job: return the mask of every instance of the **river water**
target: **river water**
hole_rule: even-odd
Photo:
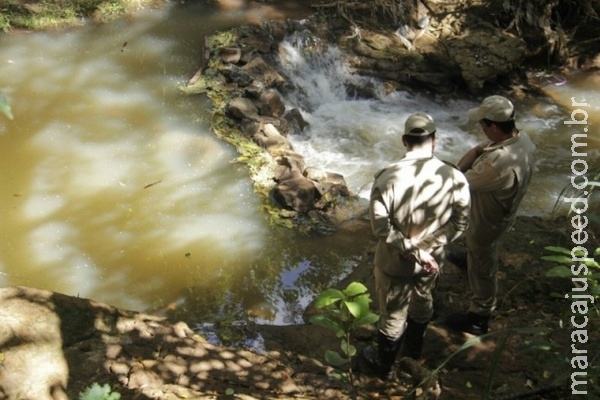
[[[215,30],[285,14],[268,7],[217,9],[197,5],[149,11],[105,25],[90,25],[66,31],[0,36],[0,91],[8,97],[15,119],[0,118],[0,216],[0,284],[30,286],[88,298],[131,310],[157,312],[169,310],[190,321],[221,323],[252,319],[260,323],[285,324],[301,322],[302,311],[315,294],[334,284],[360,262],[360,250],[367,239],[347,232],[316,238],[298,236],[269,226],[243,166],[232,163],[236,152],[214,136],[204,118],[209,103],[201,96],[187,97],[178,89],[195,73],[201,62],[203,37]],[[454,161],[482,136],[463,116],[479,99],[436,101],[435,97],[396,93],[377,100],[351,100],[341,93],[339,82],[351,74],[332,56],[322,69],[307,63],[288,45],[290,74],[310,93],[308,97],[289,96],[287,105],[300,107],[312,129],[292,139],[297,150],[306,156],[308,162],[345,175],[351,189],[365,197],[374,171],[403,155],[398,136],[406,115],[418,110],[432,113],[441,131],[438,148],[440,157]],[[590,160],[597,160],[600,93],[597,75],[588,74],[559,87],[548,83],[547,96],[531,104],[517,103],[521,128],[529,133],[541,151],[538,169],[522,213],[548,215],[570,173],[570,138],[575,127],[562,123],[571,113],[567,100],[572,96],[590,101]],[[296,16],[303,11],[283,10]]]

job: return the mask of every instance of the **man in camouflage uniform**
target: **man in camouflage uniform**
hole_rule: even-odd
[[[462,173],[455,167],[437,159],[434,154],[436,127],[431,117],[423,113],[416,113],[407,118],[402,140],[408,152],[400,161],[377,172],[371,192],[369,209],[372,231],[379,239],[376,251],[374,272],[380,317],[378,328],[378,347],[367,346],[361,354],[367,365],[382,378],[391,379],[393,375],[392,368],[403,337],[408,355],[416,359],[420,358],[425,330],[433,312],[432,292],[437,282],[444,251],[444,245],[458,238],[467,229],[469,209],[469,193],[467,181]]]

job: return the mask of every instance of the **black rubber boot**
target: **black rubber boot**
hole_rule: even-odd
[[[455,251],[451,251],[445,256],[446,260],[450,262],[462,270],[466,270],[468,269],[467,258],[467,252],[462,250],[453,250]]]
[[[401,339],[393,339],[388,337],[382,333],[378,331],[378,345],[376,350],[374,346],[366,346],[361,353],[362,357],[366,364],[376,375],[382,379],[387,380],[393,379],[393,366],[400,347]]]
[[[476,314],[470,312],[466,314],[455,314],[450,316],[447,320],[447,325],[456,330],[472,334],[478,336],[488,333],[488,326],[489,316],[484,316]]]
[[[429,322],[422,323],[418,323],[408,317],[407,323],[407,327],[404,336],[405,340],[404,345],[405,347],[404,354],[416,360],[421,359],[425,331]]]

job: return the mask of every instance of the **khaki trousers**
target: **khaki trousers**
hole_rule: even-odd
[[[481,231],[477,232],[473,229],[468,229],[465,236],[465,241],[467,252],[468,276],[472,295],[468,311],[478,315],[489,316],[496,307],[498,286],[497,278],[498,266],[498,248],[499,240],[509,227],[505,225],[488,228],[485,232]]]
[[[418,323],[427,323],[433,315],[433,299],[432,292],[436,285],[439,274],[422,274],[404,277],[392,277],[375,268],[374,272],[380,317],[379,322],[379,331],[389,338],[400,339],[406,328],[406,322],[408,317]]]

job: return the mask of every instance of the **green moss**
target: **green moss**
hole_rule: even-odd
[[[228,47],[231,47],[237,44],[239,37],[234,29],[224,31],[217,31],[207,39],[207,45],[211,50]]]
[[[41,30],[82,25],[85,20],[92,19],[97,22],[107,22],[127,13],[133,12],[143,8],[162,6],[167,4],[166,0],[55,0],[42,0],[26,2],[13,0],[3,1],[0,7],[0,29],[6,32],[18,29]]]

